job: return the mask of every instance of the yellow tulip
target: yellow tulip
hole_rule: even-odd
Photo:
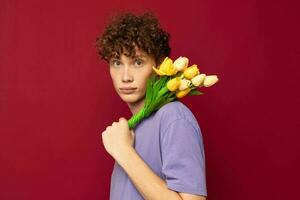
[[[176,77],[172,79],[167,82],[167,87],[170,91],[174,91],[177,90],[180,84],[180,77]]]
[[[216,81],[217,83],[219,79],[218,78],[216,75],[209,75],[211,76],[206,76],[204,80],[203,84],[205,87],[209,87],[216,83]]]
[[[184,90],[178,90],[180,91],[176,92],[176,96],[177,98],[181,98],[187,95],[191,90],[191,88],[187,88]]]
[[[187,67],[188,66],[189,60],[187,57],[183,57],[181,56],[175,60],[174,63],[175,68],[179,71],[184,71]]]
[[[198,74],[198,75],[191,79],[192,84],[197,87],[201,85],[203,82],[206,76],[206,74]]]
[[[200,73],[198,67],[197,69],[197,65],[195,64],[185,69],[183,75],[184,73],[184,77],[188,79],[191,79]]]
[[[176,68],[174,67],[172,59],[171,59],[167,57],[166,57],[162,63],[160,65],[158,69],[154,67],[152,67],[155,72],[159,75],[161,76],[165,75],[170,76],[176,74],[177,72]]]
[[[189,87],[189,86],[191,82],[190,80],[183,78],[185,79],[180,79],[179,91],[180,90],[184,90]]]

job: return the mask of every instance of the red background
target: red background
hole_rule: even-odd
[[[299,63],[299,3],[284,1],[240,1],[236,0],[184,1],[90,1],[80,1],[0,0],[0,200],[68,199],[77,200],[87,199],[91,200],[108,199],[110,178],[113,162],[102,145],[100,133],[115,120],[122,116],[130,118],[130,111],[114,91],[105,62],[100,60],[93,45],[96,37],[103,30],[104,24],[110,15],[126,10],[141,12],[147,9],[153,10],[159,18],[163,27],[171,33],[172,58],[182,55],[190,58],[191,63],[197,63],[201,73],[218,75],[220,82],[211,88],[205,88],[203,96],[183,98],[183,102],[192,110],[197,118],[203,132],[207,163],[207,174],[208,200],[284,199],[297,199],[299,184],[299,93],[298,83]]]

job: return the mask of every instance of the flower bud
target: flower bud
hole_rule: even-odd
[[[184,90],[189,87],[189,86],[191,82],[190,80],[186,79],[180,79],[179,91],[180,90]]]
[[[172,58],[171,60],[169,57],[165,57],[165,58],[161,64],[160,65],[158,69],[154,67],[152,67],[155,72],[159,75],[162,76],[164,75],[171,76],[177,73],[177,71],[173,64]]]
[[[209,75],[211,76],[206,76],[204,80],[203,84],[205,87],[209,87],[216,83],[216,81],[217,83],[219,79],[218,78],[216,75]]]
[[[177,70],[178,71],[183,71],[187,68],[189,61],[190,60],[186,57],[183,57],[181,56],[174,61],[174,66]]]
[[[184,70],[184,77],[188,79],[191,79],[200,73],[198,67],[197,69],[197,65],[195,64],[189,67]]]
[[[198,74],[198,75],[191,79],[192,84],[197,87],[201,85],[203,82],[206,76],[206,74]]]
[[[176,96],[177,98],[181,98],[187,95],[191,90],[191,88],[187,88],[184,90],[178,90],[180,91],[176,92]]]
[[[172,79],[167,82],[167,87],[170,91],[174,91],[177,90],[180,84],[180,77],[176,77]]]

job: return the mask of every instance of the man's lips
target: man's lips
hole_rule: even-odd
[[[119,88],[121,92],[121,93],[125,94],[129,94],[134,93],[137,88],[131,87],[121,87],[123,88]]]
[[[121,87],[120,90],[134,90],[138,88],[130,87]]]

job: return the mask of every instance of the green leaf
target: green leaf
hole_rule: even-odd
[[[146,90],[146,94],[145,107],[148,107],[151,102],[153,94],[153,82],[155,78],[153,75],[152,77],[150,77],[147,81]]]
[[[164,88],[168,79],[168,77],[167,76],[163,76],[161,77],[157,80],[156,80],[154,84],[153,91],[152,101],[155,101],[158,96],[159,96],[159,92],[160,92],[162,88]]]
[[[157,95],[157,98],[159,98],[165,94],[170,92],[168,88],[166,87],[168,86],[164,86],[164,87],[160,89]]]
[[[194,95],[200,95],[204,94],[204,93],[196,89],[194,89],[190,91],[187,95],[191,96]]]

